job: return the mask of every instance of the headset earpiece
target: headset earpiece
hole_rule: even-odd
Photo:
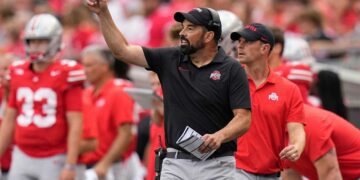
[[[212,17],[212,19],[213,20],[209,21],[208,25],[214,27],[221,28],[221,23],[219,15],[215,10],[211,8],[207,8],[210,13]]]

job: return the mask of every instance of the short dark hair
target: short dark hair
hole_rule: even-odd
[[[283,54],[285,42],[284,37],[284,31],[277,27],[270,27],[268,28],[272,31],[274,38],[274,44],[277,45],[275,44],[280,44],[282,48],[281,47],[280,55],[282,56]]]

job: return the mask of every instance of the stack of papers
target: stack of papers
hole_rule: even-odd
[[[205,153],[201,153],[199,150],[199,149],[204,142],[202,139],[202,136],[194,130],[188,126],[187,125],[184,131],[177,141],[176,143],[181,147],[190,153],[194,156],[198,158],[203,161],[205,160],[212,155],[215,151],[215,150]]]

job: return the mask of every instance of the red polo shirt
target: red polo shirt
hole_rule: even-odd
[[[284,78],[277,75],[271,71],[266,81],[256,89],[254,81],[248,77],[251,97],[251,114],[252,118],[250,130],[246,134],[239,138],[237,142],[236,163],[237,168],[253,173],[268,174],[279,172],[282,168],[279,154],[282,149],[286,146],[285,142],[286,128],[287,122],[295,122],[304,123],[303,118],[303,107],[302,98],[299,90],[296,85]]]
[[[339,164],[343,179],[356,179],[360,177],[360,131],[350,123],[338,116],[328,111],[306,105],[304,105],[304,112],[307,125],[305,128],[306,134],[306,146],[299,160],[295,162],[285,161],[286,168],[293,168],[308,178],[314,180],[318,180],[317,172],[314,165],[314,162],[323,156],[331,149],[335,147]]]
[[[84,155],[84,159],[85,163],[89,164],[98,162],[107,152],[118,134],[118,128],[122,125],[128,123],[134,124],[134,118],[133,114],[134,102],[130,96],[123,91],[123,85],[116,80],[108,80],[101,89],[98,95],[93,95],[93,88],[86,89],[84,93],[89,100],[90,98],[90,105],[84,106],[84,110],[86,114],[91,114],[96,120],[97,129],[98,133],[98,141],[99,143],[96,150],[93,152],[87,153]],[[122,155],[122,158],[126,158],[133,150],[132,146],[129,146],[128,151]]]
[[[95,116],[91,113],[93,112],[92,107],[92,103],[91,94],[93,92],[88,89],[83,92],[82,102],[83,112],[83,126],[82,139],[97,139],[99,135],[98,136],[97,122]],[[84,153],[79,156],[79,163],[84,164],[85,164],[89,163],[86,154],[88,153]]]

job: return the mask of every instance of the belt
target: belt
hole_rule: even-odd
[[[252,174],[256,176],[264,177],[269,178],[275,178],[280,177],[281,173],[280,175],[280,172],[279,172],[268,174],[255,173],[246,171],[242,169],[244,171],[247,173]]]
[[[173,148],[167,148],[168,153],[167,151],[166,156],[167,158],[180,159],[187,159],[199,161],[201,160],[191,154],[183,152],[179,150],[177,150]],[[209,159],[220,157],[230,156],[234,156],[234,152],[231,151],[220,154],[215,154],[210,156]]]
[[[9,169],[1,169],[0,171],[4,174],[8,173],[9,171]],[[1,179],[1,175],[0,177]]]

